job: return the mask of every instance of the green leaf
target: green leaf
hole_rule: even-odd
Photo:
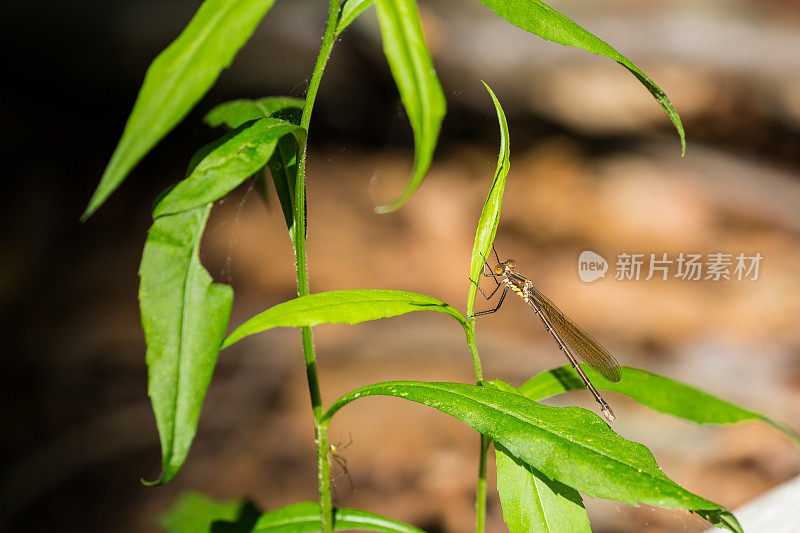
[[[506,117],[498,100],[488,84],[483,82],[493,101],[495,106],[500,127],[500,149],[497,166],[491,188],[483,207],[479,220],[472,253],[470,272],[470,280],[474,281],[470,286],[468,294],[467,310],[469,317],[473,314],[476,295],[484,267],[484,260],[488,255],[495,237],[499,219],[505,187],[506,178],[510,168],[510,137]]]
[[[704,425],[728,425],[751,421],[762,421],[775,427],[785,434],[800,448],[800,436],[793,430],[784,424],[758,412],[743,408],[686,384],[633,367],[623,367],[621,380],[615,384],[604,379],[588,365],[580,365],[597,389],[616,392],[630,397],[639,403],[657,411],[671,415],[684,420]],[[530,379],[519,388],[519,392],[532,399],[539,400],[569,391],[585,388],[572,366],[566,365],[540,374]]]
[[[178,500],[169,511],[159,518],[159,526],[169,533],[194,533],[251,532],[261,514],[252,503],[236,500],[222,502],[212,499],[201,493],[190,491],[182,494]]]
[[[232,128],[236,128],[249,121],[276,116],[294,124],[299,124],[301,111],[305,103],[303,99],[287,97],[268,97],[257,100],[236,100],[219,105],[210,111],[204,119],[210,126],[226,125]],[[279,141],[276,148],[268,162],[269,169],[291,238],[294,238],[293,218],[294,214],[294,189],[297,173],[297,154],[304,137],[284,135]],[[261,196],[266,199],[263,183],[263,179],[260,175],[257,182]]]
[[[237,328],[224,342],[223,349],[247,336],[276,327],[309,327],[324,323],[336,323],[353,324],[395,316],[416,311],[429,310],[442,312],[451,315],[464,326],[466,319],[454,308],[430,296],[410,292],[393,290],[341,290],[311,294],[296,298],[274,306],[255,316]]]
[[[495,444],[497,477],[497,486],[503,512],[503,516],[510,533],[527,533],[533,531],[548,533],[576,533],[591,532],[589,520],[580,493],[574,489],[557,481],[549,479],[540,472],[516,458],[500,444]],[[518,394],[514,388],[502,381],[492,381],[493,385],[506,392]]]
[[[390,204],[377,207],[375,212],[384,213],[398,209],[414,192],[422,182],[431,164],[446,106],[443,92],[435,71],[424,37],[415,0],[378,0],[377,9],[383,42],[383,48],[413,131],[415,148],[414,166],[409,183],[399,197]]]
[[[576,407],[559,408],[542,405],[521,395],[505,392],[490,384],[482,386],[452,383],[398,381],[370,385],[354,390],[336,401],[322,417],[325,422],[345,405],[360,397],[380,395],[397,397],[433,407],[458,419],[502,446],[512,455],[550,479],[554,479],[591,497],[607,498],[634,505],[640,502],[660,507],[686,509],[697,513],[713,523],[737,532],[742,531],[732,514],[721,506],[691,493],[667,477],[658,466],[649,450],[645,446],[625,439],[613,432],[605,422],[592,412]]]
[[[224,142],[213,148],[194,168],[189,176],[164,195],[154,208],[153,216],[157,217],[189,210],[220,198],[267,164],[274,151],[279,139],[285,135],[291,134],[299,138],[304,138],[304,132],[299,126],[274,118],[266,118],[246,123],[227,135]]]
[[[214,127],[225,125],[230,128],[237,128],[247,122],[264,118],[276,117],[295,124],[299,124],[299,117],[295,120],[291,120],[292,111],[302,110],[305,103],[304,99],[282,96],[267,97],[256,100],[244,99],[230,101],[216,106],[204,116],[204,120],[209,126]]]
[[[122,182],[133,168],[196,104],[215,82],[222,70],[229,65],[238,51],[248,39],[275,0],[205,0],[185,29],[151,64],[117,147],[83,216],[84,220],[97,210],[107,198]]]
[[[268,512],[261,515],[252,504],[239,501],[218,502],[198,493],[185,493],[168,513],[160,519],[160,525],[169,533],[248,533],[255,532],[286,533],[308,533],[320,531],[320,509],[318,504],[313,502],[301,502]],[[361,510],[343,508],[334,510],[334,530],[350,530],[373,531],[388,533],[423,533],[420,529],[404,523]]]
[[[295,235],[294,226],[294,216],[295,186],[297,174],[297,163],[298,143],[296,138],[292,136],[286,136],[280,139],[274,153],[268,162],[268,166],[290,236],[293,240]],[[307,233],[307,223],[305,227]]]
[[[530,466],[515,458],[502,446],[496,443],[497,487],[503,512],[503,517],[510,533],[525,533],[534,531],[546,533],[591,532],[589,521],[580,493],[568,486],[548,478]]]
[[[203,231],[211,208],[210,204],[189,211],[157,218],[148,233],[139,271],[140,279],[139,295],[141,318],[147,344],[148,392],[152,402],[162,446],[162,474],[153,484],[169,482],[183,464],[194,436],[204,396],[212,375],[230,315],[233,296],[230,286],[212,283],[212,278],[199,262],[198,251]]]
[[[610,58],[625,67],[641,82],[667,113],[680,137],[682,153],[685,153],[685,134],[681,120],[676,110],[665,93],[643,72],[632,62],[604,41],[581,27],[565,16],[539,0],[479,0],[500,16],[519,28],[535,34],[545,39],[563,45],[579,48],[595,54]]]
[[[342,8],[336,30],[335,34],[337,36],[363,12],[374,3],[374,0],[346,0]]]
[[[303,502],[284,507],[265,514],[258,521],[253,531],[268,531],[272,533],[309,533],[321,531],[319,503],[309,502]],[[373,531],[392,533],[422,533],[422,530],[407,524],[380,516],[369,512],[346,508],[334,510],[334,531],[350,530]]]

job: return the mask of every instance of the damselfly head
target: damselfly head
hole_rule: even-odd
[[[499,275],[503,275],[507,270],[513,270],[516,266],[516,261],[513,259],[507,259],[507,261],[499,262],[494,269],[495,274]]]

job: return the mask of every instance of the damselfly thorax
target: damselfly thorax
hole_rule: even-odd
[[[502,288],[502,292],[494,308],[475,313],[474,317],[493,313],[499,310],[509,289],[526,302],[541,320],[545,328],[552,336],[563,353],[600,406],[602,413],[609,421],[613,421],[615,417],[609,405],[601,396],[578,363],[577,359],[581,359],[609,381],[616,382],[620,380],[620,368],[613,356],[586,332],[565,315],[543,294],[536,288],[531,280],[515,271],[516,262],[513,258],[501,262],[495,249],[497,264],[492,270],[485,261],[483,275],[494,279],[497,285],[491,294],[487,295],[478,288],[488,301]]]

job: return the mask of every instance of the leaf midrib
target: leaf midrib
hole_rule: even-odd
[[[193,266],[194,258],[198,252],[202,234],[205,224],[205,217],[207,213],[205,211],[193,237],[194,241],[187,266],[187,270],[182,293],[182,301],[183,305],[180,324],[180,340],[178,350],[178,370],[175,380],[175,392],[172,404],[173,420],[170,433],[170,463],[175,450],[175,441],[177,422],[178,402],[180,397],[181,381],[185,359],[183,350],[187,333],[185,325],[189,322],[187,314],[188,287],[194,278],[192,266]],[[203,211],[211,210],[208,205]]]
[[[541,494],[538,482],[538,479],[530,470],[526,469],[528,473],[532,480],[534,489],[536,494],[536,500],[542,515],[547,532],[551,532],[553,531],[549,524],[547,511],[541,498]]]

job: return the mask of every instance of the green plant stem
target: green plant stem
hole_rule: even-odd
[[[476,533],[483,533],[485,529],[486,504],[487,488],[487,462],[488,450],[492,440],[483,435],[480,435],[480,449],[479,468],[476,493]],[[475,318],[471,317],[468,321],[465,327],[467,341],[472,357],[476,380],[479,385],[483,382],[483,378],[482,367],[475,339]],[[470,316],[474,310],[469,309]]]
[[[487,436],[480,434],[480,454],[478,478],[476,497],[476,532],[483,533],[485,529],[486,506],[487,492],[487,464],[488,450],[492,440]]]
[[[301,327],[302,342],[307,378],[314,420],[317,451],[318,485],[322,532],[328,533],[333,531],[333,511],[330,487],[330,465],[328,461],[328,423],[323,420],[322,402],[311,327]],[[294,244],[296,260],[296,271],[298,296],[309,295],[309,288],[306,251],[306,217],[305,180],[307,140],[299,148],[299,157],[295,189],[294,214]],[[335,40],[335,33],[340,12],[339,0],[331,0],[326,28],[321,48],[313,71],[302,114],[301,125],[307,132],[309,128],[312,110],[323,72]]]
[[[466,338],[470,351],[472,357],[476,381],[479,385],[483,380],[482,367],[475,340],[475,317],[469,319],[465,327]]]

